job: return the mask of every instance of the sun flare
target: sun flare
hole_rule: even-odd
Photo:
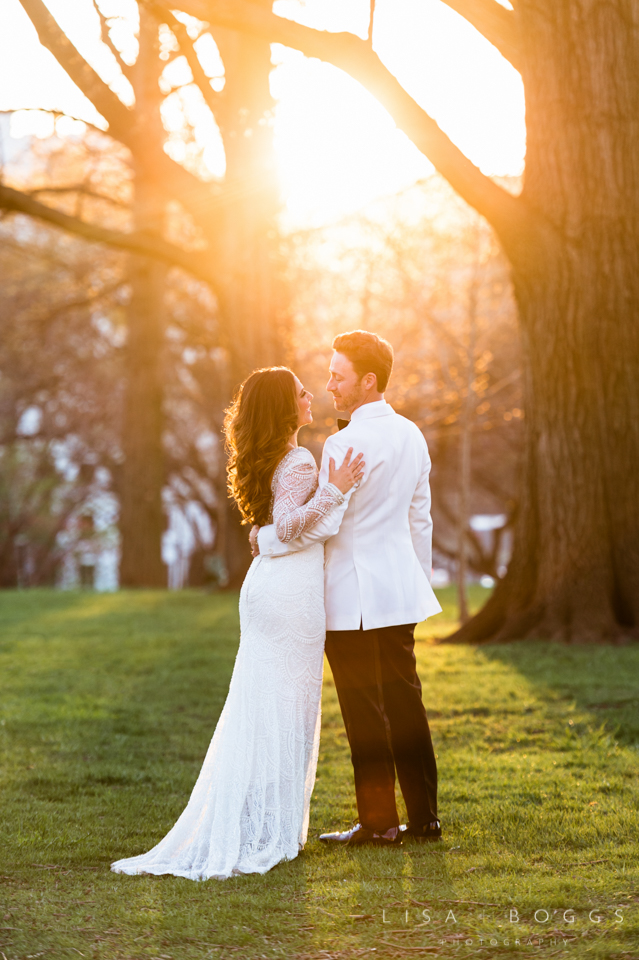
[[[379,197],[397,192],[433,171],[429,162],[397,127],[383,107],[358,83],[334,67],[274,44],[271,89],[277,104],[274,121],[275,145],[284,209],[284,223],[290,227],[311,226],[338,218]],[[470,25],[439,0],[377,0],[373,46],[388,68],[482,171],[490,175],[518,175],[522,172],[525,147],[523,88],[518,73]],[[18,0],[6,0],[0,22],[0,109],[31,108],[56,109],[104,126],[102,120],[49,54],[41,48]],[[185,87],[168,98],[164,118],[168,136],[167,150],[178,161],[187,159],[178,128],[188,121],[204,167],[214,176],[223,176],[224,156],[219,132],[194,88]],[[125,100],[132,94],[109,52],[100,42],[96,15],[87,0],[47,0],[51,10],[78,47]],[[275,12],[321,29],[353,31],[366,34],[368,0],[277,0]],[[16,117],[13,135],[51,134],[51,116],[30,113]],[[213,43],[201,41],[206,70],[215,74],[218,89],[223,84],[221,62],[212,70],[217,53]],[[135,5],[128,0],[113,0],[111,6],[123,16],[120,36],[125,40],[127,16],[131,34]],[[170,81],[178,84],[186,65],[177,60],[171,65]]]

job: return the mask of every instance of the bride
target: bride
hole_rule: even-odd
[[[241,638],[228,696],[188,804],[170,832],[148,853],[112,863],[111,870],[128,874],[170,874],[195,880],[224,879],[234,874],[264,873],[281,861],[294,859],[306,841],[318,752],[325,625],[323,572],[324,546],[318,542],[301,551],[280,558],[255,557],[240,592]],[[317,468],[310,451],[297,445],[298,428],[311,422],[311,395],[290,370],[282,367],[257,370],[246,379],[227,414],[225,428],[229,459],[229,488],[246,522],[259,526],[274,522],[278,538],[285,542],[294,539],[332,511],[344,511],[349,492],[362,476],[364,465],[361,453],[351,461],[351,449],[338,470],[330,461],[329,484],[317,490]]]

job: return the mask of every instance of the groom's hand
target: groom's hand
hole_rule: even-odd
[[[353,487],[358,485],[362,478],[365,466],[363,458],[364,454],[360,452],[351,462],[351,456],[354,448],[350,447],[347,452],[340,468],[336,468],[334,459],[329,457],[329,482],[336,486],[344,496]]]
[[[258,525],[254,525],[251,530],[249,537],[249,541],[253,558],[259,556],[259,544],[257,538],[258,533],[260,528]]]

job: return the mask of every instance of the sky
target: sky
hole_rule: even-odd
[[[330,221],[362,207],[378,197],[393,194],[432,172],[432,167],[394,123],[388,113],[359,84],[334,67],[273,44],[272,93],[276,100],[275,135],[279,173],[287,224],[292,227],[307,227]],[[457,145],[488,175],[520,175],[523,169],[525,142],[523,87],[518,73],[465,21],[439,0],[377,0],[373,44],[379,56],[415,99],[429,112]],[[40,46],[36,34],[18,0],[0,0],[0,111],[40,108],[59,111],[99,124],[95,111],[49,53]],[[112,54],[100,43],[98,21],[90,0],[47,0],[48,7],[79,49],[105,80],[125,98],[130,92],[118,73]],[[320,29],[349,30],[365,37],[368,21],[369,0],[276,0],[275,12]],[[216,175],[223,171],[223,155],[212,122],[194,101],[192,109],[207,164]],[[15,136],[50,131],[51,122],[40,115],[26,112],[15,115],[11,128]],[[100,0],[105,15],[132,11],[132,0]]]

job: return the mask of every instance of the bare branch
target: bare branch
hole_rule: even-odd
[[[109,131],[112,136],[124,142],[128,142],[133,126],[133,114],[122,102],[80,54],[52,16],[42,0],[19,0],[36,30],[41,44],[49,50],[66,72],[109,124]]]
[[[516,15],[494,0],[443,0],[448,6],[474,26],[490,43],[496,47],[505,59],[509,61],[516,70],[520,70],[520,46],[517,27]]]
[[[368,43],[372,48],[373,38],[373,32],[375,12],[376,0],[369,0],[369,21],[367,35]]]
[[[59,318],[72,311],[84,308],[97,303],[113,294],[126,285],[126,280],[119,279],[111,284],[106,285],[99,290],[90,294],[86,294],[73,300],[62,303],[51,309],[44,309],[41,314],[36,320],[36,328],[42,331],[53,322]]]
[[[126,63],[123,59],[121,53],[115,45],[110,34],[110,26],[101,10],[97,0],[92,0],[93,6],[99,18],[100,24],[100,33],[102,42],[109,48],[116,60],[122,72],[127,79],[131,80],[131,65]]]
[[[29,196],[37,197],[43,194],[63,194],[74,193],[78,194],[105,202],[124,210],[129,210],[130,206],[114,197],[105,195],[93,190],[83,183],[66,185],[46,186],[27,191]]]
[[[217,120],[222,105],[220,95],[211,87],[210,80],[207,76],[202,66],[192,41],[184,24],[167,8],[151,0],[146,4],[158,18],[162,22],[167,24],[174,35],[180,48],[180,52],[184,55],[191,70],[194,82],[200,90],[207,105]]]
[[[208,257],[198,252],[183,250],[157,236],[141,232],[126,233],[105,228],[68,215],[40,202],[31,196],[0,184],[0,208],[8,211],[26,214],[54,225],[93,242],[103,243],[135,254],[151,257],[181,268],[215,286],[216,279]]]
[[[134,112],[129,110],[100,78],[71,43],[41,0],[19,0],[37,30],[40,41],[55,57],[66,72],[107,121],[109,125],[108,133],[135,152],[137,144]],[[164,153],[160,153],[154,158],[158,182],[169,196],[175,197],[188,211],[209,237],[214,233],[220,198],[211,184],[205,184]]]
[[[521,199],[514,197],[483,174],[455,145],[432,118],[419,106],[384,65],[366,41],[350,33],[332,33],[311,28],[275,15],[263,8],[244,0],[155,0],[164,8],[176,7],[199,19],[231,29],[249,33],[299,50],[308,56],[328,62],[343,70],[367,88],[389,112],[397,124],[461,196],[493,225],[512,258],[526,255],[530,242],[537,239],[537,221]]]
[[[84,119],[75,116],[64,111],[54,109],[35,107],[16,107],[6,113],[32,112],[45,113],[51,115],[55,119],[62,117],[84,124],[87,128],[96,132],[104,136],[108,136],[108,131]]]

